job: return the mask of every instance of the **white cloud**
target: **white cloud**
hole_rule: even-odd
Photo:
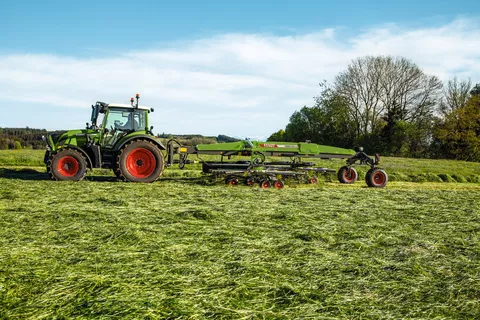
[[[81,127],[89,117],[89,110],[85,109],[85,117],[57,121],[54,112],[45,107],[51,105],[86,109],[97,100],[109,102],[128,102],[129,97],[136,93],[142,94],[142,103],[156,108],[152,121],[157,132],[220,134],[240,136],[265,136],[285,126],[290,115],[305,104],[311,105],[319,90],[318,83],[325,79],[330,81],[355,58],[367,55],[391,55],[408,57],[428,73],[436,75],[445,80],[453,76],[470,77],[475,82],[480,82],[480,25],[471,20],[458,19],[447,25],[436,27],[408,30],[392,24],[358,33],[343,38],[333,29],[327,29],[314,33],[291,36],[280,36],[260,34],[227,34],[205,39],[172,44],[167,48],[158,48],[143,52],[124,52],[108,58],[82,58],[43,54],[17,54],[0,56],[0,96],[9,102],[0,107],[1,114],[5,114],[8,107],[18,102],[45,109],[44,116],[34,119],[24,118],[25,126],[55,128]],[[9,126],[8,120],[2,115],[0,126]]]

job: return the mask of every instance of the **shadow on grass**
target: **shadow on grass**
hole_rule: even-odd
[[[28,181],[32,181],[51,180],[46,172],[40,172],[34,169],[24,168],[20,169],[0,168],[0,178],[11,179],[16,179]],[[157,182],[165,181],[172,182],[177,182],[183,184],[196,184],[201,185],[216,184],[213,182],[206,181],[204,177],[161,177]],[[98,182],[119,182],[120,180],[113,176],[101,175],[88,175],[83,179],[87,181]]]
[[[49,178],[47,173],[38,172],[38,171],[31,169],[12,169],[0,168],[0,178],[12,179],[29,180],[48,180]]]
[[[51,180],[46,172],[40,172],[33,169],[12,169],[0,168],[0,178],[11,179],[17,179],[21,180],[32,181]],[[87,176],[83,179],[88,181],[103,182],[116,182],[120,181],[115,177],[105,176]]]
[[[199,185],[213,185],[217,183],[210,181],[204,177],[162,177],[156,182],[163,182],[161,181],[170,182],[174,182],[187,185],[187,184],[190,185],[194,184]]]

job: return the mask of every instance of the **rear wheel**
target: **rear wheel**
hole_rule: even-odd
[[[369,187],[381,188],[385,187],[388,181],[388,177],[387,173],[383,170],[378,168],[370,170],[369,169],[370,174],[367,173],[366,178],[366,182]]]
[[[121,150],[117,156],[116,168],[114,169],[116,176],[123,180],[133,182],[153,182],[162,174],[164,167],[164,160],[163,155],[159,148],[151,142],[144,140],[136,140],[129,143],[123,148]]]
[[[55,180],[64,181],[79,181],[83,179],[86,173],[87,169],[87,164],[85,159],[81,153],[73,149],[65,149],[54,154],[50,154],[49,158],[47,162],[47,171],[51,179]]]
[[[341,183],[348,184],[352,184],[356,182],[358,178],[358,175],[355,169],[351,167],[344,166],[339,169],[338,174],[338,179]]]

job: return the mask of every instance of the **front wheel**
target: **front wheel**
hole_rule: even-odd
[[[86,173],[87,169],[87,164],[85,159],[81,153],[73,149],[64,149],[56,153],[50,153],[49,158],[47,161],[47,171],[49,175],[52,180],[63,181],[79,181],[83,179]]]
[[[149,183],[155,181],[162,174],[164,167],[164,161],[163,154],[156,145],[148,141],[142,140],[135,140],[126,145],[119,153],[117,156],[117,161],[115,169],[116,176],[125,181],[136,182],[144,182]]]

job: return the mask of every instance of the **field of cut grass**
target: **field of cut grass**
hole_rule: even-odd
[[[361,318],[376,319],[421,318],[448,318],[471,319],[480,317],[480,183],[439,183],[443,181],[477,182],[474,178],[480,174],[480,164],[454,161],[384,158],[382,164],[392,180],[386,189],[368,189],[361,180],[355,185],[340,185],[334,176],[317,186],[291,185],[282,190],[264,190],[242,186],[234,187],[211,183],[201,177],[199,164],[188,166],[189,170],[167,169],[161,180],[150,185],[117,182],[110,170],[93,170],[84,181],[74,183],[49,181],[43,165],[43,151],[37,150],[0,151],[0,319],[77,318],[201,319],[206,318],[231,319]],[[343,165],[343,161],[317,160],[317,165],[336,169]],[[358,167],[361,177],[367,169]]]
[[[96,170],[83,181],[74,183],[49,181],[42,167],[27,167],[41,165],[41,153],[29,150],[39,158],[20,160],[19,154],[0,154],[0,176],[0,319],[64,319],[71,318],[158,319],[408,319],[480,319],[480,183],[431,183],[391,182],[386,189],[365,188],[364,184],[342,185],[337,182],[272,190],[207,183],[192,171],[169,170],[160,181],[150,184],[118,183],[109,171]],[[476,165],[450,162],[445,168],[457,168],[463,172],[476,172]],[[385,158],[385,167],[395,164],[396,159]]]

